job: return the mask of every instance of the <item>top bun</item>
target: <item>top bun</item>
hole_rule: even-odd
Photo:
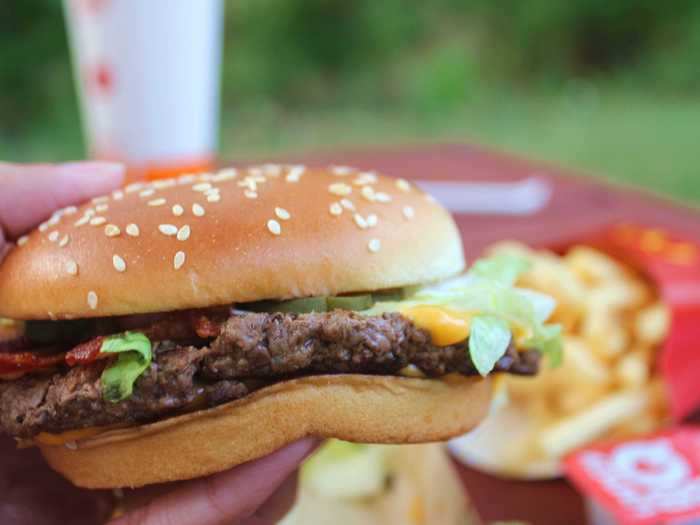
[[[463,270],[464,262],[460,237],[449,212],[408,182],[340,166],[318,169],[270,164],[242,169],[227,168],[213,174],[185,175],[175,179],[133,184],[78,207],[69,207],[58,211],[30,235],[19,240],[0,267],[0,316],[18,319],[64,319],[157,312],[259,300],[325,295],[396,287],[442,279]]]

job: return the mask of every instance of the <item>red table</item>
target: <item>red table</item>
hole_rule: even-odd
[[[457,215],[461,229],[468,257],[475,257],[489,243],[504,239],[517,239],[533,245],[548,246],[561,244],[613,221],[626,220],[668,228],[700,241],[700,214],[690,208],[639,192],[609,186],[550,165],[528,161],[464,145],[447,145],[389,150],[374,150],[308,155],[291,160],[317,164],[345,164],[380,171],[393,176],[426,181],[516,181],[533,175],[552,183],[553,192],[551,200],[543,210],[531,216]],[[75,508],[85,513],[83,523],[96,523],[98,516],[104,516],[109,496],[105,493],[94,494],[74,489],[46,468],[35,450],[15,451],[13,441],[0,439],[0,523],[19,517],[12,509],[31,508],[31,518],[17,523],[65,523],[68,516],[76,520]],[[460,474],[486,520],[522,518],[526,516],[537,525],[582,523],[583,512],[580,500],[572,489],[562,482],[532,483],[512,482],[504,483],[459,466]],[[57,502],[68,514],[57,515],[53,509]],[[508,494],[514,496],[507,506],[503,501]]]

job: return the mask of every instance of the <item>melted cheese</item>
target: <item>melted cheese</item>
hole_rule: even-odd
[[[428,332],[431,336],[433,344],[440,346],[446,346],[458,343],[465,340],[469,336],[471,321],[476,314],[475,312],[460,312],[444,307],[428,305],[421,305],[402,310],[401,314],[409,319],[418,327]],[[516,347],[521,347],[523,342],[532,335],[530,328],[516,323],[509,323]]]
[[[442,307],[425,305],[412,307],[402,311],[401,313],[410,320],[419,328],[426,330],[431,336],[433,344],[440,346],[446,346],[458,343],[465,340],[469,336],[471,319],[474,314],[466,312],[459,312]]]

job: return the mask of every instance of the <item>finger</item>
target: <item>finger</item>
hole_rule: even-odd
[[[277,524],[280,520],[286,516],[296,501],[297,496],[298,472],[295,472],[286,479],[273,495],[254,512],[252,516],[242,521],[240,525],[272,525]]]
[[[145,507],[129,513],[109,525],[222,525],[251,516],[278,488],[297,468],[300,463],[313,451],[317,444],[316,440],[307,438],[296,442],[265,457],[239,466],[228,471],[205,478],[189,482],[167,495],[154,500]]]
[[[52,212],[62,207],[82,202],[92,197],[106,193],[120,186],[124,179],[124,168],[119,164],[99,162],[78,162],[55,165],[21,165],[0,163],[0,227],[9,238],[15,238],[49,217]]]

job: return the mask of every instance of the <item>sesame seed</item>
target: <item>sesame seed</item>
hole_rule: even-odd
[[[109,197],[107,196],[99,196],[94,198],[90,201],[94,204],[104,203],[109,201]]]
[[[87,295],[87,302],[90,308],[94,310],[97,308],[98,304],[98,298],[97,294],[93,291],[89,291]]]
[[[246,178],[254,182],[258,182],[263,183],[267,181],[266,177],[264,175],[260,174],[252,174]]]
[[[221,199],[220,195],[217,193],[215,194],[211,194],[207,196],[207,201],[210,202],[219,202]]]
[[[182,251],[178,251],[175,255],[173,261],[173,265],[175,270],[178,270],[184,265],[186,257],[185,253]]]
[[[183,215],[184,211],[184,209],[181,205],[177,204],[176,204],[172,206],[172,212],[175,216],[179,216]]]
[[[138,191],[142,188],[143,188],[144,184],[136,182],[136,183],[129,184],[125,189],[124,191],[127,193],[132,193]]]
[[[73,206],[68,206],[62,210],[64,216],[65,215],[71,215],[76,213],[77,211],[77,207]]]
[[[275,213],[277,217],[283,220],[287,220],[291,218],[291,214],[285,209],[280,207],[276,207],[275,209]]]
[[[340,202],[341,206],[346,209],[353,211],[355,210],[355,207],[352,201],[346,198],[344,198],[340,200]]]
[[[252,199],[256,199],[258,196],[257,192],[250,190],[245,190],[244,192],[244,196],[247,198]]]
[[[175,225],[169,224],[162,224],[158,226],[159,231],[165,235],[169,236],[176,235],[178,231],[178,229]]]
[[[396,180],[395,184],[400,191],[408,192],[412,189],[410,185],[405,179],[401,178]]]
[[[119,227],[113,224],[109,224],[105,226],[104,232],[107,237],[114,237],[119,236],[121,232]]]
[[[47,311],[47,314],[50,320],[55,321],[57,320],[57,316],[51,311]]]
[[[126,263],[123,258],[118,255],[114,254],[112,259],[114,268],[119,272],[124,272],[126,269]]]
[[[71,259],[66,262],[65,268],[67,273],[74,276],[78,274],[78,267],[77,263],[73,260]]]
[[[49,229],[49,224],[46,222],[42,223],[41,223],[38,228],[40,232],[44,232]]]
[[[270,232],[274,235],[280,235],[281,233],[281,226],[279,222],[273,219],[269,219],[267,223],[267,227]]]
[[[47,223],[49,226],[53,226],[57,225],[60,221],[60,215],[53,215],[47,222]]]
[[[361,185],[376,184],[378,180],[376,175],[372,172],[364,172],[359,174],[359,175],[353,182],[353,184],[361,186]]]
[[[376,226],[378,222],[378,218],[376,214],[371,214],[366,217],[366,219],[368,227],[372,227]]]
[[[367,229],[368,225],[364,217],[363,216],[357,213],[353,216],[354,221],[358,227],[362,229]]]
[[[373,188],[370,186],[363,186],[361,190],[361,193],[364,198],[370,201],[374,201],[375,197],[375,193]]]
[[[255,177],[261,177],[263,174],[263,170],[259,167],[251,167],[247,170],[249,174]]]
[[[147,188],[147,189],[141,191],[139,194],[140,197],[147,197],[151,196],[155,193],[155,189],[151,188]]]
[[[342,214],[343,209],[341,205],[337,202],[332,202],[329,207],[329,211],[331,215],[338,216]]]
[[[90,219],[91,218],[87,215],[85,215],[73,224],[75,225],[73,226],[79,227],[84,225],[88,223]]]
[[[140,235],[140,231],[139,227],[135,224],[131,223],[127,225],[126,229],[126,233],[130,236],[134,237],[138,237]]]
[[[99,204],[95,208],[98,213],[101,213],[106,211],[109,209],[109,205],[107,204]]]
[[[69,449],[70,450],[76,450],[78,449],[78,445],[76,441],[66,441],[64,444],[65,448]]]
[[[28,236],[26,235],[22,236],[17,240],[17,246],[24,246],[28,241]]]
[[[408,206],[404,206],[402,212],[404,217],[409,220],[413,218],[415,214],[414,209],[413,207],[406,205]]]
[[[59,247],[63,247],[67,246],[70,240],[70,238],[68,234],[67,234],[63,236],[59,243]]]
[[[99,216],[95,217],[94,217],[89,221],[90,225],[97,226],[105,223],[106,222],[106,218]]]
[[[60,235],[58,231],[54,230],[48,236],[49,241],[54,242],[55,242],[58,240],[59,236]]]
[[[220,170],[216,175],[213,176],[212,181],[219,182],[234,179],[237,175],[237,170],[234,168],[228,168]]]
[[[113,199],[116,200],[122,200],[124,197],[124,192],[120,190],[115,190],[112,194]]]
[[[352,188],[348,184],[342,183],[334,183],[328,186],[328,191],[331,193],[340,196],[346,196],[352,193]]]
[[[95,214],[96,213],[94,209],[90,208],[89,208],[84,211],[84,215],[85,215],[89,217],[93,217]]]
[[[184,174],[180,176],[179,176],[177,180],[178,180],[178,184],[187,184],[195,181],[197,177],[193,174]]]
[[[381,241],[378,239],[374,238],[369,241],[367,246],[369,251],[373,253],[377,253],[381,248]]]
[[[330,170],[334,175],[343,176],[348,175],[354,171],[354,169],[350,167],[346,166],[332,166],[331,165]]]
[[[202,181],[210,181],[212,178],[213,177],[211,173],[207,172],[202,172],[197,176],[197,180]]]
[[[192,212],[195,216],[200,217],[201,217],[205,215],[205,209],[200,205],[196,203],[195,202],[192,206]]]
[[[374,194],[374,200],[378,202],[384,203],[391,202],[392,199],[390,195],[386,193],[380,192],[378,192]]]
[[[298,182],[301,176],[305,171],[305,166],[301,165],[296,165],[290,167],[289,171],[285,178],[286,182]]]
[[[150,206],[154,207],[163,205],[167,202],[165,198],[158,198],[148,201],[148,206]]]
[[[210,189],[212,187],[211,183],[207,182],[203,182],[195,184],[192,186],[192,190],[198,192],[203,192]]]
[[[164,179],[156,180],[152,183],[153,187],[157,189],[162,189],[174,186],[176,184],[176,180],[172,178],[167,178],[169,179]]]
[[[257,187],[256,183],[252,178],[248,177],[247,177],[237,183],[238,186],[250,189],[251,191],[255,191]]]
[[[177,234],[177,238],[179,241],[183,241],[187,240],[190,236],[191,230],[189,225],[184,225],[178,230]]]
[[[205,197],[206,196],[215,195],[219,195],[220,191],[220,189],[216,187],[212,187],[204,192]]]

